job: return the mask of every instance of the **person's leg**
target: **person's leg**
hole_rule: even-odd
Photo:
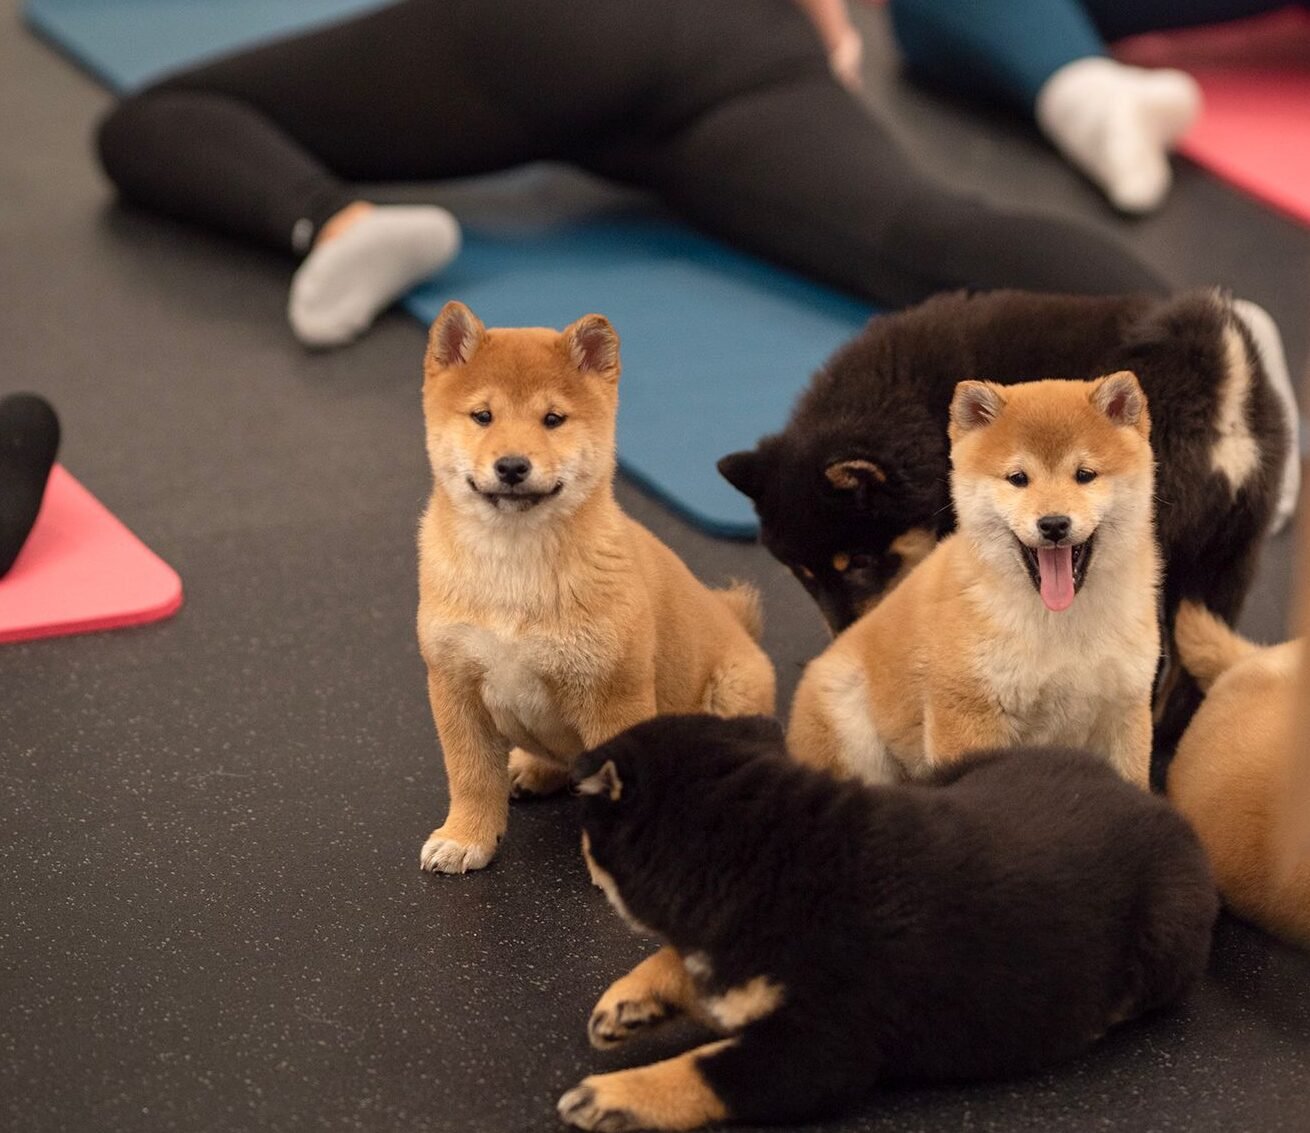
[[[1111,41],[1128,36],[1150,32],[1202,26],[1246,18],[1289,6],[1289,0],[1139,0],[1080,0],[1103,39]]]
[[[1185,73],[1171,69],[1141,69],[1111,60],[1105,41],[1143,32],[1199,25],[1245,17],[1283,5],[1277,0],[1140,0],[914,0],[892,0],[893,26],[909,69],[920,78],[967,96],[999,99],[1030,115],[1063,155],[1101,187],[1116,206],[1127,212],[1146,212],[1161,203],[1171,180],[1166,154],[1194,120],[1200,108],[1199,88]]]
[[[293,283],[290,314],[296,334],[312,345],[347,342],[398,295],[448,261],[458,249],[458,226],[446,211],[428,206],[357,207],[349,181],[434,179],[499,169],[542,155],[551,140],[486,88],[480,69],[490,64],[473,50],[494,3],[406,1],[353,20],[250,50],[174,76],[123,101],[101,126],[98,143],[104,168],[127,201],[306,258]]]
[[[1106,55],[1104,39],[1080,0],[933,0],[892,0],[890,8],[893,29],[906,66],[916,77],[965,96],[1006,102],[1026,113],[1031,111],[1042,85],[1057,69],[1079,58]]]
[[[828,75],[821,52],[814,72],[744,91],[706,110],[666,140],[612,148],[588,162],[594,170],[651,188],[686,218],[714,236],[815,278],[885,304],[911,303],[947,287],[1018,288],[1076,293],[1166,292],[1168,283],[1119,244],[1089,228],[1039,214],[998,208],[935,183],[916,170],[883,127]]]

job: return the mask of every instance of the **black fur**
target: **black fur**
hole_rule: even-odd
[[[1079,752],[1038,749],[986,754],[954,770],[937,784],[873,788],[834,779],[786,759],[781,731],[770,719],[662,717],[638,725],[582,758],[576,775],[584,779],[612,760],[621,785],[617,797],[587,796],[582,819],[596,863],[613,877],[630,914],[680,951],[709,957],[709,995],[765,975],[785,990],[777,1011],[745,1028],[737,1044],[699,1062],[700,1071],[737,1120],[798,1122],[846,1107],[882,1080],[964,1080],[1022,1073],[1082,1051],[1116,1022],[1176,1000],[1203,971],[1219,903],[1204,854],[1191,829],[1167,804],[1124,782],[1101,761]]]
[[[755,450],[723,457],[718,466],[725,477],[754,501],[765,546],[800,577],[835,632],[843,628],[884,591],[902,564],[889,545],[904,531],[921,526],[943,536],[956,526],[949,496],[948,406],[958,380],[983,379],[1008,384],[1044,378],[1091,379],[1123,368],[1136,373],[1148,397],[1157,467],[1157,524],[1165,565],[1164,604],[1168,626],[1181,598],[1194,599],[1233,623],[1249,588],[1262,540],[1273,514],[1287,444],[1286,424],[1245,326],[1216,292],[1195,292],[1165,301],[1144,297],[1087,298],[1012,292],[941,295],[909,310],[876,317],[815,376],[782,433],[764,438]],[[1234,498],[1226,480],[1208,466],[1217,390],[1225,375],[1223,331],[1231,324],[1240,333],[1255,380],[1247,406],[1248,422],[1262,452],[1262,471]],[[844,490],[834,487],[823,474],[828,465],[851,458],[874,462],[887,481]],[[1183,690],[1156,738],[1170,748],[1195,706]],[[844,573],[832,565],[838,553],[855,560]]]

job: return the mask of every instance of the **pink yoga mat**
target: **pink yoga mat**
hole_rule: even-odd
[[[1196,77],[1204,92],[1204,110],[1198,122],[1183,140],[1179,151],[1217,175],[1301,221],[1310,225],[1310,11],[1285,9],[1258,18],[1188,30],[1134,37],[1114,45],[1117,57],[1142,66],[1175,66]]]
[[[54,466],[36,523],[11,571],[0,582],[0,643],[143,624],[172,615],[182,604],[182,585],[176,572],[151,551],[61,466]]]

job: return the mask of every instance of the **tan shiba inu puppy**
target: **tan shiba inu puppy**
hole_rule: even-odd
[[[952,495],[960,525],[879,604],[848,628],[805,671],[794,702],[787,746],[796,758],[876,782],[927,773],[976,749],[1045,744],[1080,746],[1102,753],[1125,778],[1147,788],[1151,736],[1150,700],[1159,651],[1156,604],[1159,572],[1153,529],[1153,465],[1146,400],[1134,375],[1122,371],[1094,382],[1044,381],[1007,387],[971,381],[958,384],[950,409]]]
[[[621,512],[613,496],[614,436],[620,366],[618,336],[604,317],[588,314],[562,332],[541,328],[486,329],[466,306],[448,303],[430,330],[423,395],[427,444],[435,485],[419,531],[419,640],[450,787],[449,815],[423,846],[420,864],[429,871],[461,872],[486,866],[506,828],[510,792],[547,793],[565,785],[574,756],[656,713],[701,711],[724,716],[773,712],[775,674],[757,642],[761,626],[757,594],[747,586],[714,592],[701,585],[667,546]]]
[[[1304,669],[1304,646],[1301,640],[1264,648],[1248,642],[1203,607],[1184,602],[1179,610],[1174,633],[1181,661],[1207,693],[1179,743],[1168,772],[1167,794],[1180,812],[1190,820],[1210,857],[1223,898],[1233,911],[1289,941],[1310,949],[1310,843],[1293,841],[1284,828],[1294,816],[1303,822],[1307,799],[1297,781],[1309,768],[1305,739],[1295,731],[1298,686]]]

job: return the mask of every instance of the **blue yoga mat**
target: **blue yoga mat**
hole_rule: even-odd
[[[622,339],[623,364],[618,435],[619,458],[624,471],[695,524],[718,536],[751,537],[757,529],[749,503],[717,475],[715,460],[781,427],[792,402],[815,368],[863,325],[872,310],[866,305],[705,238],[651,211],[607,212],[590,218],[530,226],[465,223],[465,247],[454,264],[410,294],[403,305],[419,319],[429,323],[447,299],[460,298],[488,325],[562,326],[593,310],[610,317]],[[162,74],[221,53],[379,6],[365,0],[27,0],[26,16],[36,30],[115,90],[128,91]]]

